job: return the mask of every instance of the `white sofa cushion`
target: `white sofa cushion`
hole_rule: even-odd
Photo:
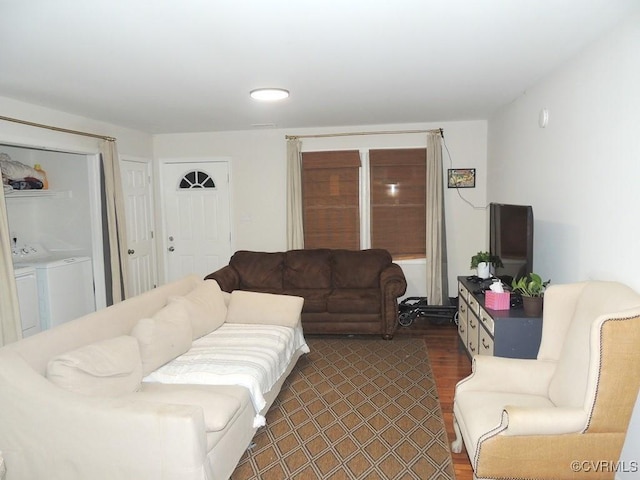
[[[106,396],[118,396],[136,391],[140,388],[142,377],[142,366],[138,343],[136,339],[130,336],[120,336],[90,344],[54,357],[48,362],[47,373],[49,380],[60,387],[73,392],[87,395]]]
[[[192,328],[187,309],[182,303],[175,302],[169,304],[157,312],[153,317],[140,319],[134,327],[131,334],[138,340],[142,365],[143,375],[147,375],[178,356],[184,353],[192,346]]]
[[[221,290],[218,284],[215,280],[202,280],[200,284],[193,290],[184,296],[173,296],[168,299],[170,303],[175,302],[183,304],[187,310],[192,327],[192,338],[196,339],[209,333],[216,329],[224,323],[227,311],[227,307]]]
[[[304,301],[302,297],[286,295],[272,294],[238,290],[234,290],[231,295],[226,318],[226,323],[251,324],[267,324],[285,326],[293,328],[298,324]]]
[[[155,383],[143,383],[142,390],[132,394],[130,398],[138,400],[150,401],[156,403],[183,405],[193,405],[200,406],[203,411],[206,431],[213,432],[224,430],[233,419],[242,406],[237,398],[219,391],[216,387],[197,385],[171,385]]]

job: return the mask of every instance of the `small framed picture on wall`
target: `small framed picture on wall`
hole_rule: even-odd
[[[464,169],[448,169],[448,188],[475,188],[475,178],[476,170],[473,168],[466,168]]]

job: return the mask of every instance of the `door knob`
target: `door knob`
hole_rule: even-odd
[[[174,246],[170,246],[169,248],[168,246],[168,251],[171,252],[173,252],[175,250]]]
[[[135,252],[136,251],[132,249],[128,249],[128,253],[129,255],[133,255]]]

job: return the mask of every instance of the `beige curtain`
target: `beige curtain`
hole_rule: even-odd
[[[6,206],[4,192],[0,196],[0,346],[19,340],[22,336],[22,332],[16,284],[15,280],[11,250],[11,244]]]
[[[444,175],[442,159],[441,132],[427,133],[426,176],[426,240],[427,296],[430,305],[449,305],[448,286],[448,277],[445,218],[444,197]]]
[[[104,171],[107,223],[111,277],[112,284],[111,286],[113,303],[117,303],[128,297],[128,263],[127,254],[125,208],[117,146],[115,140],[105,140],[101,146],[101,152]]]
[[[298,139],[287,139],[287,250],[304,248],[303,213],[302,200],[301,141]]]

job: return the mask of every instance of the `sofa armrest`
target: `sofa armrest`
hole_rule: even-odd
[[[555,370],[556,363],[538,360],[507,358],[490,356],[473,356],[472,374],[461,380],[456,386],[456,392],[469,391],[498,391],[547,396],[549,382]]]
[[[405,277],[401,267],[397,264],[393,263],[383,269],[380,275],[380,287],[382,292],[386,292],[397,299],[405,293],[407,285]]]
[[[405,293],[407,285],[405,276],[401,268],[398,264],[392,263],[384,268],[380,274],[380,288],[383,305],[382,304],[383,337],[388,339],[392,337],[397,327],[398,311],[398,304],[397,299]]]
[[[208,274],[205,278],[205,280],[211,279],[216,280],[220,287],[222,291],[229,292],[240,288],[240,278],[238,272],[231,266],[226,264],[226,266],[212,273]]]
[[[201,407],[186,405],[162,405],[122,398],[110,398],[86,396],[72,393],[57,387],[33,370],[17,355],[3,355],[0,359],[0,382],[4,386],[0,391],[0,439],[6,463],[17,478],[90,478],[95,479],[134,478],[142,480],[165,479],[202,479],[207,452],[207,447],[203,413]]]
[[[584,409],[580,408],[558,407],[539,408],[511,406],[506,406],[503,412],[501,425],[504,429],[501,434],[511,436],[538,435],[554,435],[575,433],[579,433],[584,430],[588,417]]]

